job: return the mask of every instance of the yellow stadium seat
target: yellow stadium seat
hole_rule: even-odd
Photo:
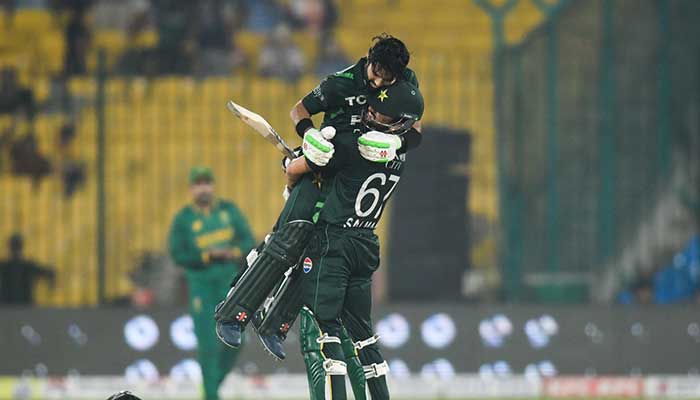
[[[126,45],[126,38],[123,32],[116,30],[99,30],[94,33],[92,46],[96,48],[103,48],[110,53],[119,53],[123,51]]]
[[[45,34],[40,37],[38,45],[39,46],[42,59],[38,60],[44,66],[43,70],[50,75],[58,75],[62,70],[64,65],[65,47],[64,36],[56,32],[52,33]]]
[[[14,14],[13,28],[20,33],[24,33],[39,36],[52,30],[56,25],[53,17],[49,11],[40,9],[20,9]]]

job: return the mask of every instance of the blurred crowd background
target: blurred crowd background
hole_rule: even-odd
[[[416,71],[426,103],[425,137],[380,229],[383,265],[375,283],[376,301],[422,301],[640,304],[698,303],[700,282],[700,2],[689,0],[443,0],[432,2],[417,0],[2,0],[0,12],[0,238],[8,244],[0,252],[0,299],[3,303],[66,307],[97,305],[182,305],[185,298],[181,276],[165,253],[166,236],[172,216],[187,200],[187,174],[191,165],[211,165],[217,176],[217,192],[239,204],[260,239],[269,231],[281,207],[283,180],[276,151],[228,113],[224,104],[230,98],[264,116],[291,144],[299,144],[288,115],[292,105],[327,75],[364,57],[373,37],[385,31],[402,39],[413,53],[409,66]]]

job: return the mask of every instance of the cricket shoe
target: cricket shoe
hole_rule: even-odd
[[[264,347],[272,356],[280,361],[284,360],[286,357],[286,353],[284,349],[283,342],[284,339],[277,333],[269,334],[263,334],[259,332],[256,332],[260,340]]]
[[[266,351],[272,356],[279,361],[286,359],[286,353],[283,345],[284,337],[277,333],[267,334],[261,331],[259,328],[262,323],[264,316],[261,310],[255,313],[252,323],[257,335]]]
[[[242,333],[243,329],[242,325],[238,322],[234,321],[216,321],[216,334],[219,339],[225,344],[230,347],[235,348],[240,347],[242,340]]]

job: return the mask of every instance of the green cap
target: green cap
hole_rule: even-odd
[[[368,104],[376,111],[380,113],[396,119],[409,118],[416,120],[420,120],[422,116],[424,108],[424,103],[422,95],[418,88],[414,85],[404,80],[401,80],[390,86],[378,89],[370,93],[368,97]]]
[[[200,180],[214,181],[214,176],[211,168],[202,166],[196,166],[191,169],[189,179],[191,184],[193,184]]]

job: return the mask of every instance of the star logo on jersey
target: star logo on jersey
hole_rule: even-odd
[[[201,220],[196,220],[192,225],[192,230],[195,232],[197,232],[201,230],[203,225]]]
[[[383,89],[385,90],[381,90],[379,96],[378,94],[378,98],[383,104],[383,101],[389,97],[387,93],[387,89]]]
[[[312,270],[313,266],[312,260],[308,257],[306,257],[303,262],[303,271],[304,273],[308,273]]]

